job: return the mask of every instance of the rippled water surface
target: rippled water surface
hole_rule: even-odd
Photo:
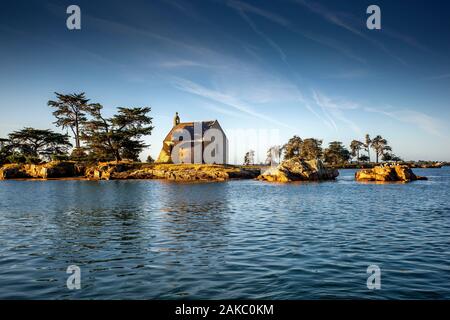
[[[353,182],[353,170],[342,170],[337,182],[290,184],[270,184],[253,181],[235,181],[223,183],[179,184],[157,181],[0,181],[0,299],[122,298],[131,299],[195,299],[249,298],[254,299],[378,298],[415,298],[419,299],[450,298],[450,168],[414,170],[419,174],[428,176],[430,180],[403,184],[365,184]],[[66,286],[66,268],[73,263],[81,268],[81,290],[69,291]],[[376,264],[381,268],[381,290],[373,291],[366,289],[367,265]]]

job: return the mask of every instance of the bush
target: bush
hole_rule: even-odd
[[[13,153],[13,154],[7,157],[8,162],[11,163],[17,163],[22,164],[26,163],[26,158],[23,154],[17,153]]]
[[[156,161],[151,157],[153,156],[149,155],[146,160],[147,163],[153,163]]]
[[[31,156],[25,156],[25,163],[28,164],[40,164],[42,162],[40,158],[39,157]]]
[[[54,161],[65,161],[69,160],[69,156],[64,154],[55,154],[51,155],[51,160]]]
[[[10,155],[9,153],[5,152],[2,151],[4,150],[0,150],[0,166],[9,162],[8,159],[8,158]]]
[[[70,160],[77,161],[86,161],[88,158],[88,156],[84,148],[74,148],[70,156]]]
[[[90,163],[107,162],[113,161],[115,160],[114,157],[113,157],[106,155],[98,154],[94,152],[89,152],[89,154],[87,154],[86,160],[83,161]]]

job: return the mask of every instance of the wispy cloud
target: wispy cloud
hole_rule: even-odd
[[[327,75],[322,78],[326,79],[358,79],[366,77],[369,73],[365,70],[361,69],[356,69],[354,70],[350,70],[336,73]]]
[[[406,65],[405,61],[391,52],[384,44],[366,35],[360,30],[356,27],[352,21],[356,20],[355,18],[350,16],[347,14],[341,14],[337,13],[318,3],[310,1],[304,0],[292,0],[295,2],[307,8],[312,12],[320,16],[328,22],[340,27],[363,39],[367,41],[401,63],[401,64]]]
[[[448,74],[443,74],[439,75],[426,78],[426,80],[436,80],[449,79],[450,77],[450,73],[446,73]]]
[[[433,54],[434,52],[424,45],[420,43],[414,38],[408,35],[403,34],[397,31],[395,31],[389,28],[383,27],[383,33],[394,39],[399,40],[413,48],[420,50],[428,54]]]
[[[361,108],[353,102],[347,101],[342,101],[331,98],[313,89],[313,97],[316,104],[321,107],[323,111],[334,125],[336,131],[338,128],[334,119],[335,119],[344,123],[350,127],[353,131],[359,135],[362,133],[361,129],[343,113],[346,110],[355,110]]]
[[[187,1],[169,0],[160,0],[164,3],[177,10],[185,15],[189,17],[200,21],[204,21],[204,19]]]
[[[259,29],[246,13],[247,12],[251,13],[256,14],[272,21],[283,26],[289,26],[288,22],[282,18],[276,15],[267,12],[261,9],[252,6],[248,4],[242,3],[238,1],[229,1],[228,5],[237,11],[238,13],[243,19],[251,28],[251,29],[265,41],[277,52],[282,60],[286,63],[286,55],[280,46],[263,32]]]
[[[250,13],[264,18],[287,29],[289,31],[299,35],[318,44],[331,48],[339,52],[345,56],[361,63],[366,63],[365,59],[357,55],[351,50],[335,39],[329,38],[325,36],[317,34],[307,30],[298,28],[285,17],[239,1],[232,0],[227,2],[227,4],[238,12],[238,13],[252,29],[257,34],[262,38],[273,48],[278,52],[282,60],[286,62],[286,54],[279,45],[259,29],[257,28],[255,24],[246,13]]]
[[[178,89],[213,101],[222,105],[225,105],[248,115],[256,117],[262,120],[267,121],[276,125],[292,129],[294,128],[283,122],[276,120],[272,117],[266,115],[262,113],[256,111],[246,102],[239,99],[233,95],[228,94],[223,92],[205,87],[199,84],[189,80],[181,78],[172,78],[171,80],[173,85]]]
[[[337,121],[341,121],[347,125],[356,133],[360,135],[362,132],[358,125],[348,118],[345,113],[349,111],[367,112],[372,113],[377,113],[395,120],[399,122],[407,123],[413,125],[422,130],[430,134],[442,137],[443,125],[441,121],[432,117],[422,112],[404,108],[399,109],[389,105],[384,109],[364,106],[355,102],[347,100],[332,98],[316,90],[313,90],[313,97],[315,102],[330,119],[331,123],[335,124],[338,130]]]
[[[243,113],[234,111],[234,109],[219,107],[217,105],[213,105],[208,103],[205,103],[201,105],[201,106],[208,110],[213,111],[213,112],[240,119],[242,119],[243,115]]]
[[[367,60],[356,54],[351,50],[335,39],[331,38],[311,32],[306,30],[292,29],[292,31],[304,37],[305,38],[324,46],[328,47],[340,53],[344,56],[351,59],[364,64],[367,62]]]
[[[291,25],[290,21],[289,21],[280,15],[273,13],[240,1],[232,0],[227,2],[228,5],[233,8],[237,10],[243,11],[255,14],[265,18],[273,22],[285,27],[289,27]]]
[[[221,66],[216,65],[212,65],[191,60],[181,59],[172,59],[174,60],[169,60],[163,61],[159,63],[159,66],[163,68],[183,68],[188,67],[207,68],[217,68]]]
[[[388,106],[388,109],[379,109],[371,107],[365,107],[364,110],[368,112],[372,112],[381,114],[396,120],[400,122],[408,123],[416,126],[424,131],[436,136],[442,137],[441,131],[443,127],[442,122],[422,112],[417,111],[409,109],[400,109],[396,110],[393,106]]]

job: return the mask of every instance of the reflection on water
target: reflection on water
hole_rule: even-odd
[[[343,170],[337,182],[291,184],[272,184],[253,181],[235,181],[223,183],[182,184],[154,181],[0,181],[0,298],[114,298],[155,298],[166,299],[189,298],[244,298],[261,299],[347,298],[450,298],[450,206],[449,202],[450,168],[416,170],[419,175],[429,176],[430,180],[404,184],[360,184],[353,180],[354,170]],[[366,286],[366,267],[371,264],[380,265],[382,272],[382,291],[369,291]],[[66,288],[66,267],[72,264],[80,265],[82,274],[82,290],[70,291]]]

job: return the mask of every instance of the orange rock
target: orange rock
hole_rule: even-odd
[[[281,164],[276,167],[270,168],[258,177],[258,180],[273,182],[309,181],[334,180],[340,173],[335,169],[331,169],[325,168],[322,162],[318,159],[306,161],[306,160],[296,157],[291,159],[283,161]]]
[[[372,169],[366,169],[356,172],[355,176],[356,180],[361,181],[383,181],[381,182],[397,181],[408,182],[416,180],[425,180],[428,178],[424,177],[416,176],[412,171],[410,167],[405,165],[380,165],[382,166],[377,166]]]

